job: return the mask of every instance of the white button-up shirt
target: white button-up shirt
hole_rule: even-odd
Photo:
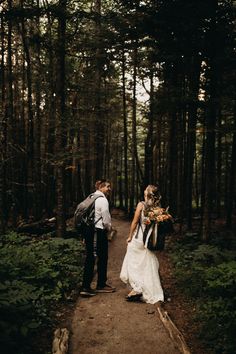
[[[98,190],[94,193],[97,197],[97,195],[101,195],[101,197],[97,198],[95,202],[95,217],[94,221],[96,222],[99,218],[100,219],[95,225],[96,228],[105,229],[109,231],[111,228],[111,216],[109,210],[109,204],[107,199],[104,194],[100,191]]]

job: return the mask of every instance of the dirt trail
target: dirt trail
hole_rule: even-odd
[[[119,275],[126,248],[125,240],[127,236],[130,223],[124,221],[113,219],[113,225],[118,231],[116,236],[109,245],[108,283],[116,287],[117,291],[111,294],[99,294],[91,298],[83,298],[79,297],[75,310],[72,325],[72,334],[70,344],[70,354],[157,354],[180,354],[178,349],[171,339],[167,331],[164,327],[158,315],[157,306],[143,303],[128,303],[125,299],[128,290],[125,284],[120,281]]]

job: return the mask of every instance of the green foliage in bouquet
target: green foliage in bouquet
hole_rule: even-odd
[[[36,330],[50,323],[50,311],[57,302],[66,300],[70,295],[71,291],[76,288],[81,281],[82,275],[84,246],[75,239],[63,239],[57,238],[44,240],[33,239],[27,236],[11,233],[0,237],[0,329],[1,337],[0,344],[3,348],[7,346],[9,353],[18,347],[19,343],[24,346],[24,343],[28,342],[27,338]]]
[[[175,245],[172,256],[176,270],[175,274],[179,285],[183,290],[187,296],[191,297],[197,303],[196,320],[202,324],[201,337],[209,347],[214,348],[215,353],[233,354],[236,347],[236,267],[235,251],[225,250],[214,245],[200,244],[194,237],[191,241],[188,237]]]

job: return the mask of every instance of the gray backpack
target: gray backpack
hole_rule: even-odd
[[[87,198],[77,205],[77,207],[74,214],[74,224],[75,228],[79,234],[84,235],[90,230],[94,229],[97,223],[102,217],[95,221],[94,219],[95,215],[95,203],[96,199],[103,196],[92,193]]]

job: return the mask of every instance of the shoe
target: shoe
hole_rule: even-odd
[[[104,287],[97,287],[96,290],[97,293],[111,293],[116,291],[116,288],[106,284]]]
[[[126,297],[126,301],[133,302],[139,302],[141,300],[142,294],[143,293],[138,293],[140,294],[127,295]]]
[[[91,297],[96,295],[96,293],[93,289],[89,288],[84,288],[80,291],[80,295],[84,297]]]

